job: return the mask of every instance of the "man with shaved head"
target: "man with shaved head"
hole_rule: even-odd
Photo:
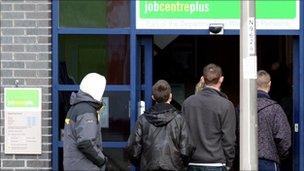
[[[257,102],[258,124],[258,146],[259,168],[260,171],[277,171],[279,167],[280,160],[287,157],[291,143],[291,132],[289,124],[286,116],[283,110],[279,104],[270,98],[268,94],[270,90],[271,86],[271,78],[269,74],[264,70],[260,70],[257,74]]]
[[[196,146],[196,149],[189,164],[188,170],[193,171],[211,170],[216,171],[222,171],[231,168],[235,154],[235,145],[236,135],[235,137],[236,121],[235,110],[232,102],[228,100],[226,95],[220,90],[224,78],[222,74],[222,68],[214,64],[210,64],[204,67],[202,79],[204,79],[205,84],[202,90],[191,96],[185,100],[182,111],[189,126],[189,128]]]

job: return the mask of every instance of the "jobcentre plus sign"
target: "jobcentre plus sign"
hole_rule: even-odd
[[[136,24],[137,28],[152,29],[203,29],[208,27],[210,23],[222,23],[225,25],[225,29],[239,29],[240,9],[240,1],[234,0],[235,1],[219,0],[216,1],[212,0],[140,0],[136,2],[137,6],[137,13]],[[299,29],[299,0],[283,0],[281,1],[257,1],[256,6],[257,28],[260,29]]]

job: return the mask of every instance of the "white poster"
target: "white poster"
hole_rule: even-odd
[[[257,56],[249,56],[245,58],[243,58],[243,70],[244,78],[247,79],[257,79]]]
[[[41,154],[41,150],[42,146],[41,141],[42,138],[41,133],[41,113],[42,109],[41,104],[42,104],[41,93],[41,88],[4,88],[4,102],[5,136],[5,154]]]

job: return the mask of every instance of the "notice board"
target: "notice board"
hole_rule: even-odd
[[[41,88],[4,88],[4,103],[5,135],[5,146],[4,150],[5,154],[41,154],[41,125],[42,103]]]

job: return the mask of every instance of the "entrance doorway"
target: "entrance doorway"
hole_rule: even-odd
[[[154,36],[153,41],[153,83],[160,79],[165,79],[171,84],[173,92],[174,106],[180,109],[182,104],[185,99],[194,93],[196,83],[198,82],[202,74],[203,67],[210,63],[214,63],[222,67],[224,76],[224,82],[222,86],[222,90],[233,103],[236,108],[239,106],[239,48],[239,36],[183,36],[179,35],[171,36]],[[293,36],[257,36],[257,62],[258,70],[263,69],[270,73],[272,78],[272,84],[270,96],[282,106],[289,120],[292,130],[294,130],[292,88],[293,82],[292,78],[293,64]],[[290,159],[283,162],[282,167],[288,167],[287,171],[294,165],[292,157],[297,150],[293,146],[291,150]]]

